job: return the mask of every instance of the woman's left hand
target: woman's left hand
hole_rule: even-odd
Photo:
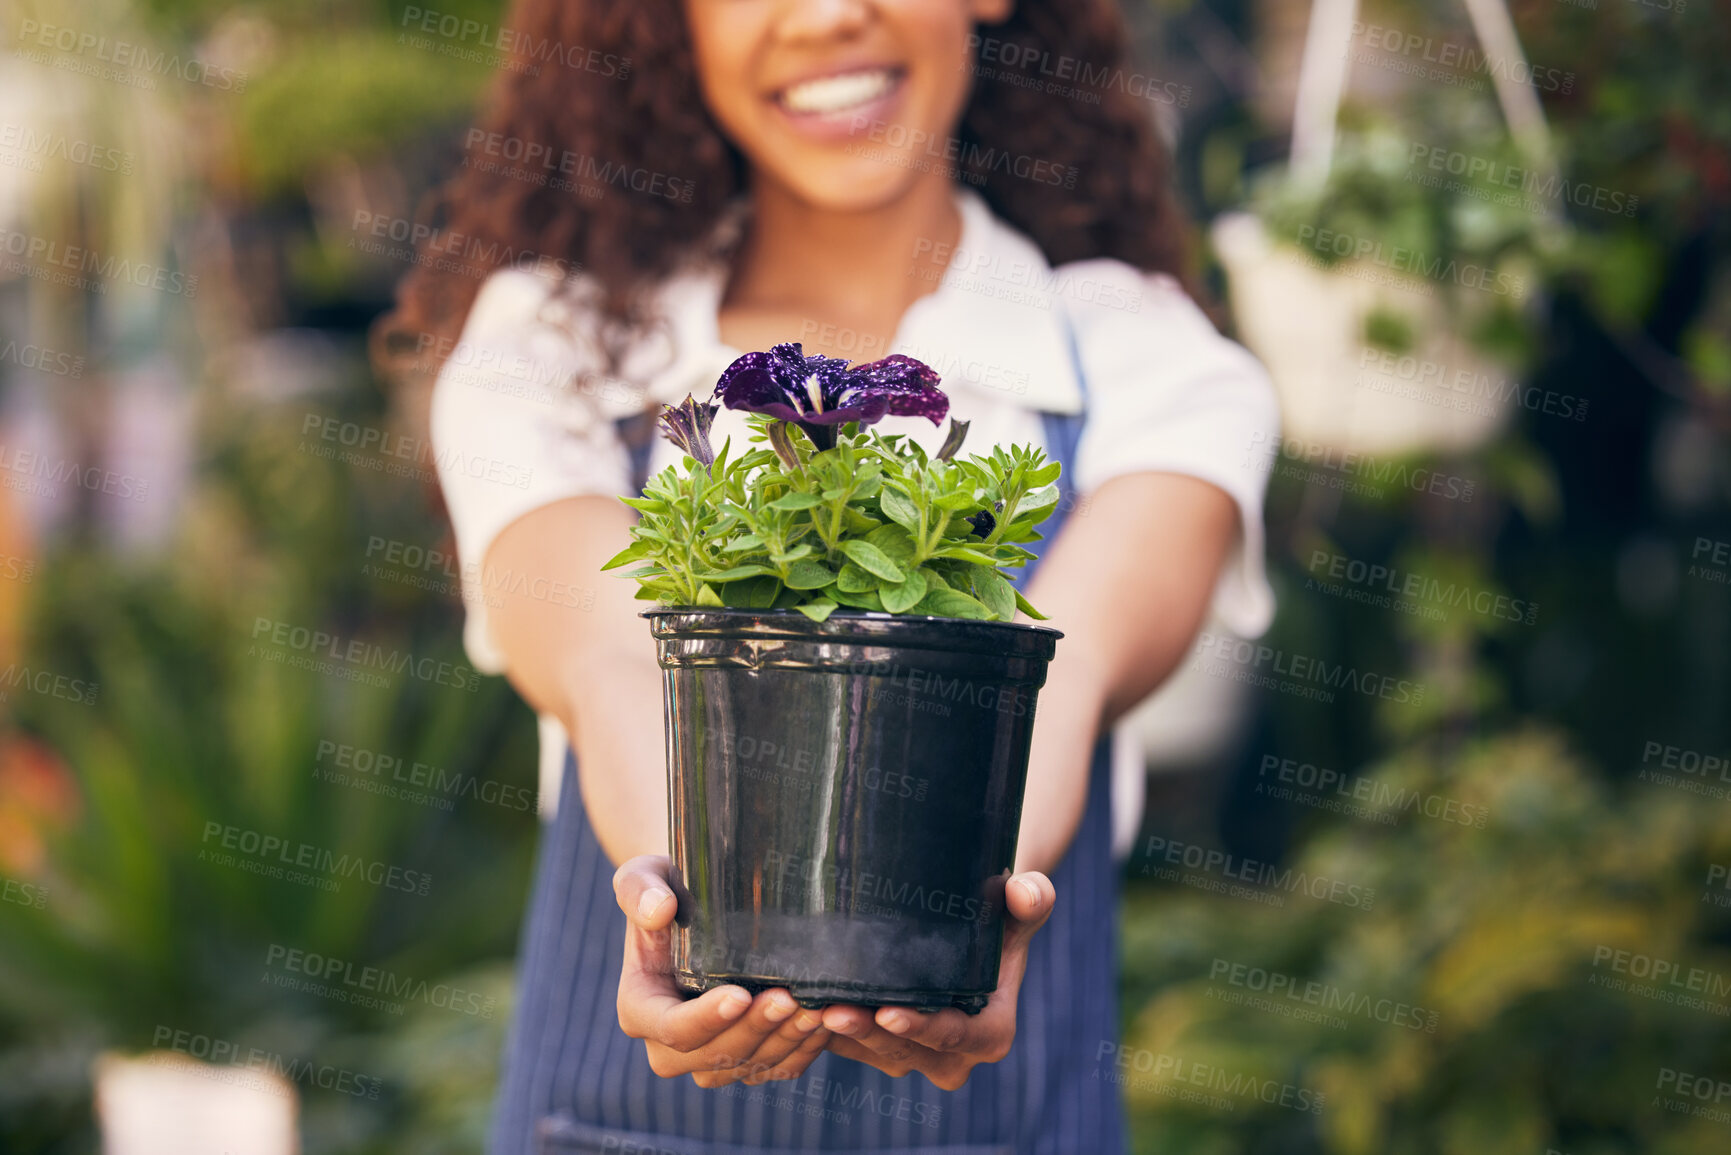
[[[975,1065],[997,1062],[1008,1054],[1016,1033],[1019,990],[1025,972],[1030,941],[1051,914],[1056,892],[1046,875],[1031,870],[1014,876],[1006,884],[1006,920],[998,985],[982,1012],[972,1016],[953,1008],[925,1014],[902,1007],[867,1008],[838,1004],[824,1008],[822,1025],[833,1033],[826,1048],[841,1056],[863,1062],[898,1078],[916,1069],[942,1090],[956,1090],[965,1084]]]

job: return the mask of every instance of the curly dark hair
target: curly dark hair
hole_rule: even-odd
[[[390,377],[434,371],[455,340],[486,274],[527,257],[579,268],[594,279],[605,347],[612,358],[640,325],[644,292],[712,239],[726,207],[745,188],[746,160],[722,133],[702,102],[681,0],[514,0],[506,25],[514,30],[512,55],[499,71],[461,169],[432,196],[422,219],[433,228],[419,244],[415,266],[399,285],[396,309],[374,326],[374,357]],[[1115,0],[1018,0],[1010,19],[988,29],[997,76],[976,81],[958,128],[958,171],[1000,217],[1032,239],[1052,264],[1108,256],[1189,282],[1189,228],[1172,194],[1167,154],[1155,135],[1148,82],[1128,65],[1128,33]],[[1019,178],[1000,162],[1005,154],[1036,157],[1078,175],[1073,188]],[[1057,60],[1073,91],[1068,98],[1048,96],[1045,64]],[[625,174],[661,174],[641,182]]]

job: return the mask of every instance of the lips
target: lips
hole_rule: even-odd
[[[887,97],[898,88],[906,74],[900,68],[874,67],[851,70],[799,82],[777,92],[775,99],[783,110],[797,116],[832,116],[854,112],[870,107]]]

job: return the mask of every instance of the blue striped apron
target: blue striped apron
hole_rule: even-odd
[[[917,1073],[898,1079],[826,1051],[796,1080],[702,1090],[688,1077],[664,1079],[650,1071],[643,1042],[628,1038],[617,1025],[616,1004],[626,925],[610,887],[614,870],[588,822],[569,756],[557,816],[543,837],[522,948],[518,990],[491,1137],[492,1155],[734,1155],[806,1152],[944,1152],[954,1155],[1112,1155],[1126,1150],[1122,1103],[1100,1057],[1117,1038],[1117,913],[1120,877],[1111,857],[1109,741],[1103,736],[1094,748],[1084,815],[1071,847],[1051,876],[1058,898],[1052,917],[1032,941],[1013,1050],[998,1064],[977,1066],[962,1089],[943,1092]],[[1062,502],[1031,549],[1041,553],[1075,503],[1069,480],[1084,416],[1043,413],[1047,451],[1064,465]],[[1036,559],[1017,576],[1023,586],[1039,563]]]

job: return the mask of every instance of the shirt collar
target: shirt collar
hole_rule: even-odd
[[[1063,413],[1080,412],[1083,402],[1062,297],[1053,290],[1053,273],[1042,252],[1031,240],[1000,220],[975,190],[958,186],[954,194],[962,220],[961,236],[953,251],[921,253],[910,265],[910,275],[942,273],[937,288],[908,307],[890,351],[923,359],[940,373],[944,389],[964,412],[984,403]],[[652,400],[675,404],[688,393],[706,398],[717,377],[741,353],[721,341],[716,320],[727,273],[723,265],[709,262],[672,275],[658,290],[655,310],[664,321],[663,340],[651,340],[625,360],[626,378],[647,381]],[[631,372],[637,355],[644,356],[640,373]]]

